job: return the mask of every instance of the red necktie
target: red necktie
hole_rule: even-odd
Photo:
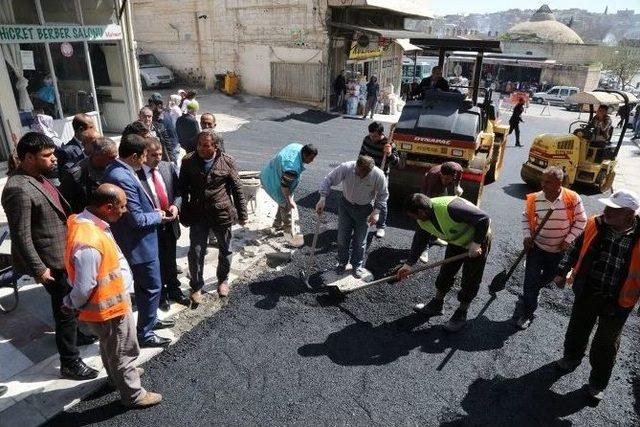
[[[160,204],[160,209],[164,210],[168,210],[169,204],[168,197],[164,188],[160,181],[157,170],[155,169],[151,169],[152,180],[154,184],[156,194]]]

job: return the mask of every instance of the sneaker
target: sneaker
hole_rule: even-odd
[[[376,232],[376,237],[379,238],[384,238],[386,233],[384,228],[378,228]]]
[[[601,389],[592,385],[593,384],[587,384],[586,389],[588,396],[594,400],[598,402],[602,401],[604,397],[604,389]]]
[[[76,360],[61,365],[60,369],[60,373],[63,378],[82,381],[83,380],[93,379],[97,377],[99,373],[99,371],[90,367],[86,365],[82,359],[76,359]]]
[[[367,271],[362,267],[357,267],[359,268],[354,269],[353,273],[353,277],[358,278],[356,279],[361,279],[367,275]]]
[[[462,309],[458,308],[449,320],[449,321],[444,324],[443,327],[447,332],[457,332],[461,330],[465,325],[467,321],[467,311]]]
[[[130,404],[124,405],[130,408],[145,408],[153,406],[159,404],[162,400],[162,395],[158,393],[147,391],[144,397],[137,402]]]
[[[444,301],[433,297],[427,304],[421,303],[416,304],[413,308],[415,312],[429,316],[435,316],[443,314],[443,307]]]
[[[570,372],[574,370],[580,365],[581,361],[576,361],[563,357],[555,362],[555,366],[560,370],[566,372]]]
[[[424,263],[428,263],[429,259],[428,249],[425,249],[420,256],[420,261]]]
[[[527,317],[521,316],[523,317],[519,317],[516,322],[516,326],[521,330],[526,330],[531,324],[531,319]]]
[[[434,245],[441,246],[443,247],[448,245],[448,242],[445,241],[439,238],[437,238],[433,243]]]

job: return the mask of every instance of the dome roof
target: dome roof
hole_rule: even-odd
[[[529,21],[517,24],[509,29],[506,33],[506,37],[511,40],[532,41],[550,41],[556,43],[564,43],[583,44],[583,41],[577,33],[563,23],[557,21],[551,10],[547,5],[543,5],[537,12],[533,14]]]

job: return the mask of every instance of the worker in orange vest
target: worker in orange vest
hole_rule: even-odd
[[[163,399],[160,394],[147,391],[141,386],[140,376],[142,369],[135,366],[135,362],[140,352],[129,294],[132,290],[133,284],[130,268],[112,235],[108,223],[116,222],[126,211],[126,196],[122,189],[112,184],[101,184],[94,193],[90,205],[80,214],[70,216],[67,222],[68,230],[64,257],[65,267],[72,290],[63,300],[65,311],[77,311],[79,320],[86,322],[93,333],[99,337],[101,357],[109,379],[119,392],[123,405],[135,408],[149,407],[158,403]]]
[[[592,370],[586,390],[589,396],[597,402],[603,399],[614,366],[623,327],[640,296],[640,218],[638,214],[640,207],[640,197],[635,192],[628,190],[618,190],[609,197],[598,200],[606,206],[603,214],[589,218],[583,234],[578,238],[561,263],[554,281],[557,286],[563,287],[566,281],[573,286],[575,299],[564,343],[564,357],[556,362],[557,367],[564,372],[570,372],[579,366],[586,350],[591,333],[597,321],[598,326],[591,344],[589,357]],[[566,274],[572,270],[568,280]]]
[[[537,308],[540,289],[551,281],[557,271],[558,266],[568,248],[575,239],[583,232],[587,219],[581,198],[576,192],[562,187],[565,172],[559,167],[552,167],[545,170],[542,179],[542,191],[527,194],[522,221],[523,241],[524,248],[527,252],[523,292],[516,324],[518,328],[523,330],[528,328],[534,318],[534,314]],[[534,240],[532,237],[539,223],[551,209],[551,215]]]

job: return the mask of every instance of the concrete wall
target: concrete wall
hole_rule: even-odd
[[[532,56],[540,56],[555,60],[559,63],[565,65],[590,65],[601,61],[602,46],[594,44],[568,44],[546,43],[507,41],[503,42],[503,53],[518,54],[526,54],[530,51]]]
[[[550,83],[556,85],[577,86],[582,90],[589,91],[597,88],[600,76],[601,67],[598,65],[593,66],[557,65],[555,67],[542,69],[540,81]]]
[[[215,81],[215,74],[233,71],[240,74],[240,86],[249,93],[264,95],[270,92],[270,61],[301,62],[326,60],[321,53],[328,42],[325,21],[327,8],[325,1],[281,0],[275,6],[273,0],[133,0],[134,30],[138,46],[144,51],[155,53],[159,59],[191,84],[201,83],[211,88]]]

